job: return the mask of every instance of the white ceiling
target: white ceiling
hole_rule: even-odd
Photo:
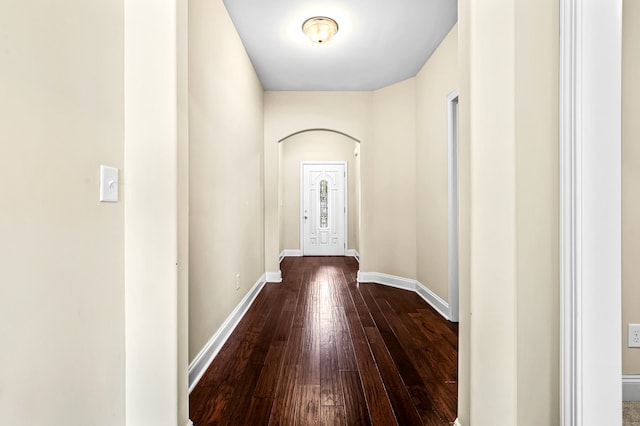
[[[282,0],[223,0],[265,90],[292,91],[323,90],[327,91],[362,90],[375,90],[415,76],[457,20],[457,0]],[[302,23],[311,16],[328,16],[338,21],[339,32],[325,45],[313,44],[301,31]]]

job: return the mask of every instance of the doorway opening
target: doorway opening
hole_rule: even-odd
[[[278,231],[280,262],[286,257],[321,255],[353,256],[359,261],[360,217],[360,141],[345,133],[329,129],[314,128],[295,132],[279,141],[278,200],[278,214],[279,224]],[[323,249],[320,253],[311,248],[314,242],[308,237],[305,249],[305,232],[310,230],[311,223],[320,219],[319,213],[309,212],[305,215],[309,218],[304,220],[304,174],[302,170],[303,164],[341,164],[345,167],[343,172],[344,184],[344,197],[339,196],[340,200],[344,200],[341,206],[336,206],[336,210],[327,210],[327,214],[335,215],[341,208],[344,216],[340,218],[344,223],[344,236],[341,241],[335,240],[336,236],[324,241],[334,246],[330,253]],[[330,192],[333,179],[327,176],[327,208],[332,207],[336,196]],[[315,238],[328,238],[328,234],[323,234],[325,228],[316,228]],[[320,208],[320,198],[315,201],[314,208]],[[331,226],[335,223],[327,216],[327,226]],[[315,195],[318,197],[321,188],[317,187]],[[322,178],[315,183],[320,184]]]

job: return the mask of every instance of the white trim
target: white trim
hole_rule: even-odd
[[[357,276],[357,282],[368,282],[381,284],[397,288],[414,291],[416,290],[416,280],[375,272],[366,272],[358,271]]]
[[[348,228],[348,214],[349,210],[348,197],[349,188],[348,183],[348,161],[301,161],[300,166],[300,192],[299,196],[300,200],[299,218],[300,225],[300,229],[299,233],[300,237],[300,248],[301,256],[304,256],[304,223],[302,219],[304,212],[304,189],[304,165],[344,165],[344,186],[343,190],[344,194],[344,216],[343,220],[344,224],[344,233],[343,237],[344,241],[344,246],[343,255],[347,255],[347,247],[349,231]]]
[[[279,258],[281,262],[284,257],[301,257],[303,252],[299,249],[285,249],[281,252]]]
[[[622,401],[640,401],[640,375],[622,375]]]
[[[354,249],[348,249],[346,255],[347,256],[354,257],[356,261],[360,262],[360,255],[358,251]]]
[[[561,382],[562,426],[579,425],[621,424],[622,389],[620,385],[621,355],[621,251],[621,189],[620,137],[621,115],[621,58],[622,0],[561,0],[560,33],[560,122],[561,288]]]
[[[455,418],[457,419],[454,422],[454,426],[462,426],[462,424],[459,420],[459,418]]]
[[[419,282],[416,282],[416,293],[428,303],[444,318],[450,321],[452,321],[449,316],[450,308],[449,304],[430,289]]]
[[[561,407],[562,425],[567,426],[579,425],[582,398],[581,387],[580,363],[582,358],[577,351],[580,346],[577,341],[579,335],[578,331],[577,314],[575,305],[579,296],[576,292],[579,288],[576,284],[579,238],[575,231],[579,217],[575,208],[576,188],[574,178],[579,175],[576,171],[574,144],[576,128],[576,98],[575,87],[577,78],[575,74],[576,60],[575,32],[576,6],[572,0],[561,0],[560,17],[560,174],[560,203],[561,215],[560,219],[561,239],[560,255],[561,281]]]
[[[301,249],[285,249],[280,253],[279,258],[279,263],[286,257],[302,257],[303,255]],[[346,256],[354,257],[359,263],[360,255],[357,250],[353,249],[348,249],[345,255]]]
[[[215,357],[247,311],[267,281],[264,273],[240,302],[218,330],[215,333],[191,363],[188,370],[189,380],[189,392],[190,394]]]
[[[279,258],[279,263],[286,257],[302,257],[303,255],[301,249],[285,249],[280,253]],[[360,255],[358,251],[354,249],[347,249],[345,256],[354,257],[359,263],[360,259]]]
[[[280,270],[273,272],[265,272],[266,282],[273,283],[278,283],[282,282],[282,277],[281,272]]]
[[[189,419],[188,424],[187,422],[186,426],[194,426],[194,425],[193,421]]]
[[[444,318],[448,320],[449,307],[448,303],[423,284],[416,280],[375,272],[366,272],[358,271],[357,280],[360,284],[370,282],[415,292],[432,307]]]
[[[459,240],[458,175],[458,97],[459,99],[458,89],[454,89],[447,97],[448,143],[448,240],[449,310],[448,316],[450,321],[458,322],[459,298]]]

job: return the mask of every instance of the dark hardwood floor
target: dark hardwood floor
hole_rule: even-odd
[[[332,425],[451,425],[457,416],[457,324],[449,323],[413,292],[372,284],[356,283],[357,262],[351,257],[302,257],[284,259],[281,265],[283,283],[267,284],[190,395],[190,417],[196,426],[213,425],[305,425],[309,424]]]

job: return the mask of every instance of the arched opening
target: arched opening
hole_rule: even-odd
[[[302,162],[317,161],[344,161],[347,165],[347,233],[346,237],[347,249],[347,254],[359,258],[360,220],[360,141],[349,134],[337,130],[320,128],[314,128],[294,132],[278,141],[278,233],[280,260],[285,256],[302,256],[300,201],[301,197],[300,168]]]

